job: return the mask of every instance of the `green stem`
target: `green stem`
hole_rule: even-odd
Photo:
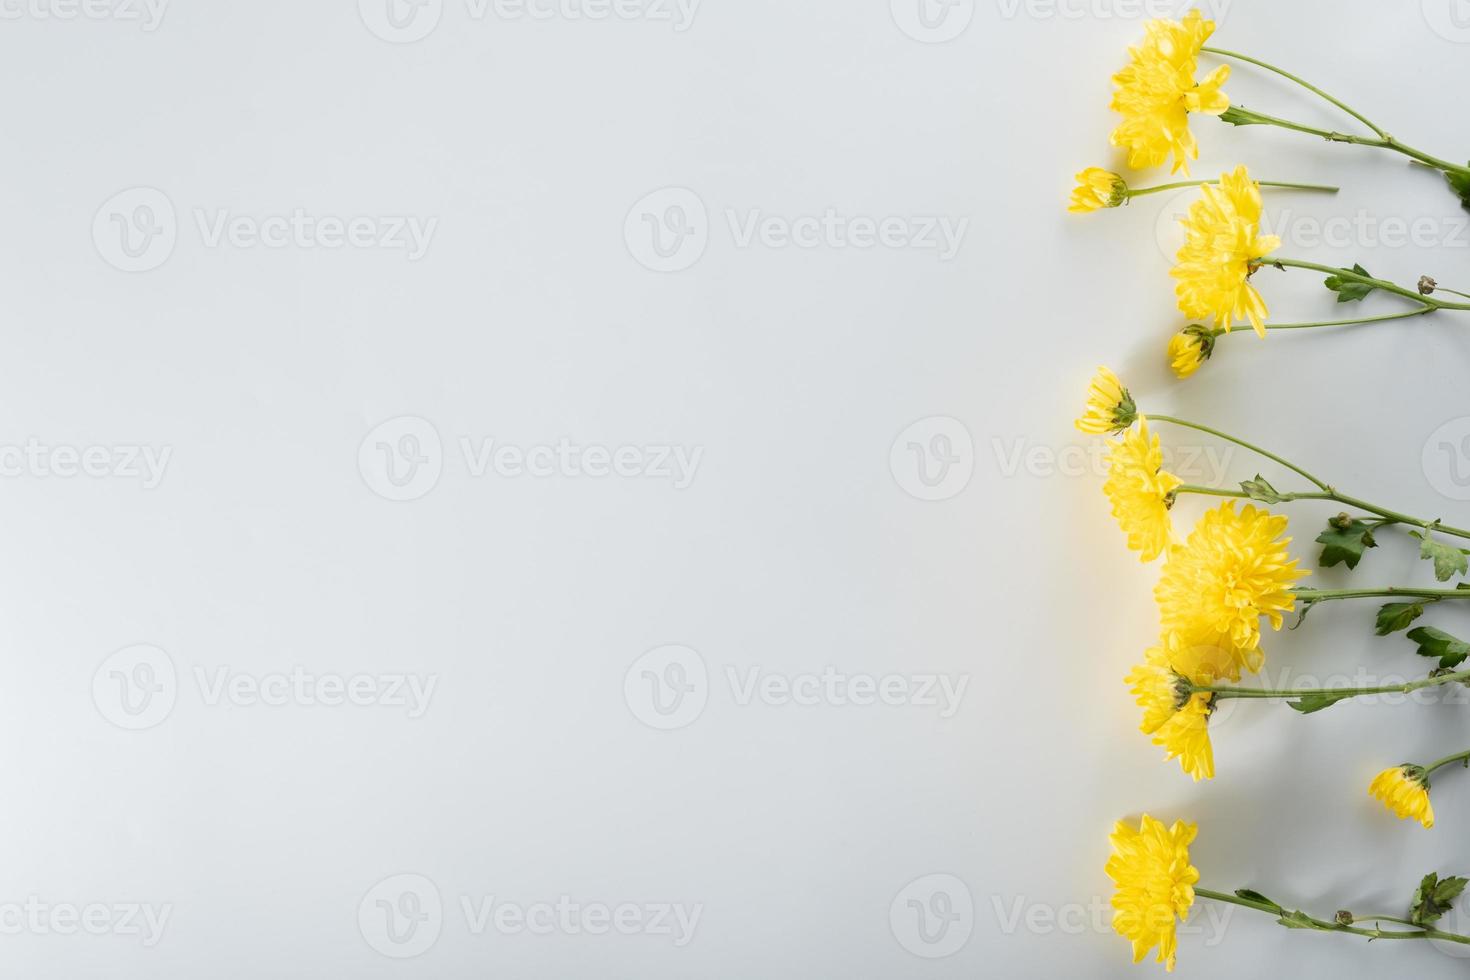
[[[1466,670],[1427,678],[1399,685],[1355,688],[1260,689],[1213,685],[1189,684],[1189,693],[1213,693],[1218,700],[1229,699],[1294,699],[1315,697],[1326,695],[1342,699],[1364,695],[1393,694],[1408,694],[1418,690],[1470,679],[1470,670]]]
[[[1300,913],[1293,913],[1278,905],[1195,886],[1194,891],[1196,896],[1243,907],[1268,914],[1279,919],[1291,914],[1293,926],[1323,931],[1363,936],[1371,939],[1438,939],[1470,945],[1470,937],[1418,925],[1409,920],[1391,916],[1353,916],[1354,921],[1387,921],[1414,927],[1408,931],[1384,931],[1379,927],[1367,928],[1319,919]]]
[[[1470,750],[1460,752],[1450,755],[1436,761],[1423,768],[1426,776],[1437,769],[1455,762],[1465,762],[1470,765]]]
[[[1357,589],[1323,590],[1301,588],[1293,590],[1298,599],[1313,603],[1362,598],[1414,598],[1440,600],[1445,599],[1470,599],[1470,589],[1435,589],[1408,587],[1384,587],[1374,589]]]
[[[1221,181],[1216,180],[1195,180],[1175,182],[1146,188],[1130,189],[1126,190],[1126,197],[1131,198],[1170,190],[1207,185],[1218,185]],[[1315,184],[1267,181],[1257,181],[1258,186],[1277,188],[1338,193],[1341,189],[1336,186]]]
[[[1388,133],[1361,113],[1316,86],[1293,74],[1274,65],[1234,51],[1210,47],[1204,47],[1200,50],[1222,57],[1230,58],[1248,63],[1265,69],[1288,79],[1312,92],[1343,111],[1365,125],[1381,139],[1386,140],[1390,139]]]
[[[1346,326],[1381,322],[1421,316],[1434,311],[1437,307],[1426,303],[1419,308],[1409,311],[1352,319],[1281,324],[1268,323],[1264,325],[1266,330],[1288,330]],[[1246,333],[1254,336],[1253,329],[1247,324],[1239,324],[1221,333]]]
[[[1417,303],[1428,305],[1437,309],[1458,310],[1470,310],[1470,303],[1458,303],[1436,299],[1422,294],[1417,290],[1356,272],[1354,270],[1328,266],[1306,261],[1287,258],[1268,257],[1260,260],[1260,265],[1269,265],[1281,268],[1295,268],[1314,271],[1368,285],[1412,300]]]
[[[1331,142],[1339,142],[1392,150],[1443,172],[1470,175],[1470,168],[1431,155],[1406,144],[1390,136],[1365,137],[1325,130],[1244,108],[1233,104],[1221,117],[1223,121],[1239,125],[1259,124],[1272,126],[1319,137]]]
[[[1147,415],[1150,420],[1168,423],[1203,432],[1232,443],[1273,461],[1296,473],[1324,491],[1331,492],[1332,487],[1298,466],[1276,455],[1236,437],[1201,424],[1163,415]]]

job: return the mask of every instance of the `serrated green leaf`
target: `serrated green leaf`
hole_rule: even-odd
[[[1240,486],[1250,499],[1268,504],[1278,504],[1287,498],[1277,492],[1273,486],[1257,473],[1253,480],[1243,481]]]
[[[1418,655],[1438,659],[1440,667],[1453,668],[1470,656],[1470,644],[1434,627],[1422,626],[1411,630],[1406,634],[1407,638],[1418,645]]]
[[[1389,603],[1382,606],[1377,615],[1375,633],[1382,637],[1394,632],[1405,629],[1424,613],[1424,604],[1417,602],[1405,602],[1403,603]]]
[[[1423,878],[1412,899],[1410,919],[1417,925],[1428,925],[1437,920],[1453,908],[1454,900],[1459,897],[1470,880],[1463,877],[1451,877],[1439,880],[1437,873],[1430,873]]]
[[[1447,581],[1457,574],[1463,575],[1470,571],[1470,553],[1463,549],[1437,541],[1427,532],[1409,531],[1411,535],[1421,540],[1420,558],[1424,560],[1433,560],[1437,581]]]
[[[1327,529],[1314,540],[1324,546],[1319,561],[1320,567],[1331,567],[1338,564],[1345,564],[1350,570],[1356,568],[1366,549],[1376,547],[1371,525],[1363,521],[1354,519],[1343,525],[1330,521]]]
[[[1302,714],[1309,714],[1318,712],[1334,705],[1341,701],[1349,699],[1354,695],[1332,692],[1322,692],[1315,694],[1304,696],[1296,700],[1286,701],[1288,706]]]
[[[1334,275],[1328,277],[1325,281],[1326,288],[1337,293],[1337,303],[1343,303],[1360,301],[1378,288],[1371,284],[1361,282],[1349,277]],[[1351,271],[1362,276],[1372,276],[1361,265],[1355,264]]]

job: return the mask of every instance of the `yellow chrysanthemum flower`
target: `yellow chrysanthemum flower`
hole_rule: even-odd
[[[1261,616],[1268,618],[1273,629],[1281,629],[1284,614],[1295,609],[1294,583],[1309,573],[1288,556],[1287,518],[1247,505],[1237,512],[1233,499],[1206,513],[1185,542],[1171,546],[1155,593],[1165,634],[1176,634],[1194,647],[1214,647],[1231,651],[1231,662],[1224,671],[1229,680],[1238,680],[1241,668],[1254,672],[1260,669],[1262,655],[1259,649]]]
[[[1194,885],[1199,879],[1199,872],[1189,862],[1188,846],[1197,835],[1197,825],[1177,820],[1171,828],[1145,813],[1137,830],[1122,822],[1116,824],[1110,840],[1114,852],[1104,868],[1116,887],[1111,903],[1114,910],[1112,925],[1115,931],[1132,942],[1134,962],[1142,961],[1152,948],[1158,947],[1157,958],[1171,973],[1174,969],[1177,949],[1176,922],[1186,918],[1194,900]]]
[[[1196,60],[1201,48],[1216,29],[1213,21],[1204,20],[1198,10],[1191,10],[1182,21],[1154,20],[1147,23],[1144,44],[1130,49],[1130,64],[1112,78],[1116,87],[1110,107],[1124,118],[1111,135],[1113,145],[1128,149],[1129,166],[1140,169],[1161,166],[1173,156],[1171,172],[1188,171],[1188,160],[1198,158],[1198,145],[1189,128],[1189,112],[1218,115],[1229,109],[1230,101],[1221,88],[1231,73],[1228,66],[1218,67],[1201,81],[1195,81]]]
[[[1104,434],[1122,431],[1130,427],[1137,418],[1136,406],[1128,391],[1113,372],[1105,367],[1099,367],[1090,385],[1085,412],[1074,424],[1082,432],[1092,434]]]
[[[1178,757],[1182,769],[1196,781],[1214,776],[1213,754],[1207,727],[1213,708],[1213,695],[1208,693],[1191,693],[1184,672],[1174,658],[1173,641],[1165,641],[1168,646],[1162,645],[1145,651],[1145,662],[1132,669],[1125,679],[1136,702],[1144,710],[1140,730],[1152,737],[1153,744],[1166,750],[1165,761]]]
[[[1281,245],[1279,236],[1259,234],[1262,206],[1259,185],[1251,180],[1244,165],[1222,176],[1219,186],[1203,185],[1201,199],[1193,203],[1181,223],[1186,231],[1186,241],[1180,249],[1171,275],[1177,280],[1176,292],[1179,308],[1188,318],[1206,321],[1226,331],[1242,318],[1247,319],[1259,336],[1264,337],[1267,305],[1249,280],[1260,260]]]
[[[1148,432],[1145,418],[1140,417],[1138,429],[1130,431],[1112,447],[1108,457],[1109,473],[1103,485],[1104,493],[1112,504],[1112,513],[1125,533],[1128,548],[1140,552],[1141,561],[1155,560],[1171,542],[1170,510],[1173,490],[1183,483],[1178,477],[1162,469],[1163,460],[1159,437]]]
[[[1184,379],[1193,375],[1205,361],[1212,356],[1215,344],[1215,336],[1212,331],[1192,324],[1171,338],[1168,347],[1168,355],[1171,367],[1177,378]]]
[[[1374,777],[1369,788],[1369,794],[1383,803],[1385,807],[1402,819],[1413,817],[1426,828],[1432,828],[1434,824],[1434,815],[1429,796],[1429,781],[1424,769],[1418,766],[1406,764],[1385,770]]]
[[[1069,213],[1086,213],[1101,209],[1119,207],[1127,198],[1127,184],[1119,174],[1096,167],[1089,167],[1075,176],[1078,185],[1072,192]]]

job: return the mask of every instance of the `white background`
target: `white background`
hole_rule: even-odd
[[[1309,718],[1263,703],[1216,717],[1217,780],[1195,786],[1142,737],[1121,678],[1154,637],[1153,568],[1126,552],[1071,424],[1095,364],[1117,367],[1146,409],[1190,416],[1266,443],[1363,497],[1467,523],[1438,427],[1465,435],[1466,322],[1451,315],[1316,336],[1233,337],[1187,385],[1169,378],[1161,350],[1179,321],[1167,272],[1184,195],[1081,218],[1063,213],[1074,170],[1112,164],[1108,78],[1143,31],[1138,3],[963,1],[923,28],[913,4],[704,0],[688,19],[518,15],[448,0],[395,34],[377,3],[175,0],[155,25],[8,1],[0,35],[5,356],[0,357],[0,445],[170,451],[157,485],[125,472],[66,478],[27,462],[3,478],[0,906],[168,905],[162,940],[7,928],[0,949],[5,974],[30,977],[929,977],[1141,976],[1107,925],[1106,834],[1117,817],[1197,818],[1196,862],[1210,888],[1254,887],[1312,911],[1400,911],[1424,871],[1470,872],[1470,773],[1447,771],[1435,783],[1436,829],[1397,822],[1364,792],[1377,769],[1470,745],[1464,705],[1347,704]],[[1470,41],[1445,0],[1236,1],[1220,7],[1217,43],[1295,68],[1437,155],[1470,157],[1461,100]],[[1340,182],[1341,195],[1268,194],[1284,254],[1468,288],[1466,215],[1433,176],[1383,153],[1199,120],[1203,177],[1245,161],[1259,178]],[[1181,938],[1179,976],[1456,976],[1466,965],[1431,947],[1289,932],[1240,909],[1224,927]],[[1318,610],[1300,631],[1267,639],[1271,681],[1414,674],[1425,669],[1403,637],[1373,639],[1368,605]],[[693,938],[473,930],[461,907],[494,902],[699,906]],[[459,444],[633,448],[649,466],[662,446],[700,454],[692,478],[474,473]],[[432,675],[428,710],[208,697],[197,677]],[[294,213],[435,224],[422,256],[393,248],[211,241],[213,221]],[[966,683],[959,705],[743,702],[729,677],[819,675],[827,668],[874,683]],[[788,223],[829,211],[845,220],[898,218],[892,245],[742,237],[752,215]],[[1283,82],[1238,67],[1228,90],[1237,103],[1330,126],[1347,124]],[[400,898],[405,874],[426,878],[443,911],[405,946],[385,936],[377,898]],[[1263,272],[1258,281],[1278,318],[1315,319],[1336,312],[1314,276]],[[1312,581],[1387,584],[1425,577],[1408,546],[1390,534],[1353,576],[1332,569]],[[152,727],[130,732],[118,696],[141,656],[156,668]],[[677,659],[696,699],[669,719],[639,693]],[[416,434],[428,473],[397,503],[382,460]],[[934,944],[917,935],[914,907],[941,892],[957,918]],[[908,240],[937,217],[965,230],[953,255]],[[910,443],[954,457],[948,480],[928,488]],[[1290,510],[1303,562],[1326,510]],[[123,256],[118,220],[149,222],[163,233]],[[1397,242],[1395,227],[1428,220],[1430,248]],[[1463,630],[1464,613],[1436,609],[1425,621]],[[1251,477],[1258,463],[1236,453],[1227,479]],[[660,259],[644,217],[666,222]],[[1170,431],[1173,446],[1223,448]]]

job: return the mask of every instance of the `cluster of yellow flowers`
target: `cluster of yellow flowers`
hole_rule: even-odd
[[[1162,561],[1155,591],[1159,636],[1124,680],[1142,713],[1140,730],[1196,781],[1216,775],[1209,723],[1223,699],[1279,700],[1306,715],[1361,696],[1470,683],[1470,644],[1433,627],[1409,628],[1434,603],[1470,599],[1470,583],[1445,588],[1313,589],[1300,584],[1310,573],[1292,553],[1287,517],[1268,508],[1301,500],[1334,502],[1345,507],[1318,537],[1320,566],[1355,569],[1379,534],[1396,529],[1412,535],[1441,583],[1470,573],[1470,551],[1445,538],[1470,539],[1470,530],[1418,518],[1347,495],[1294,463],[1210,426],[1144,411],[1119,376],[1104,366],[1093,376],[1077,429],[1109,440],[1103,491],[1128,547],[1145,562]],[[1182,223],[1185,236],[1172,271],[1178,308],[1191,322],[1168,340],[1167,359],[1175,376],[1188,379],[1213,356],[1221,338],[1247,329],[1263,339],[1270,330],[1370,323],[1449,310],[1470,310],[1469,294],[1441,288],[1427,276],[1411,288],[1374,277],[1360,266],[1338,268],[1280,256],[1281,239],[1262,233],[1262,186],[1335,191],[1324,185],[1258,182],[1240,165],[1216,179],[1137,188],[1115,171],[1092,166],[1078,173],[1068,210],[1078,214],[1119,207],[1141,196],[1180,187],[1199,187]],[[1123,118],[1110,137],[1133,168],[1162,167],[1186,174],[1199,152],[1190,116],[1214,116],[1234,125],[1269,125],[1400,153],[1443,173],[1451,188],[1470,209],[1470,169],[1430,156],[1388,135],[1360,113],[1295,75],[1245,55],[1206,46],[1216,27],[1194,10],[1180,21],[1154,20],[1114,81],[1112,108]],[[1106,872],[1115,884],[1113,927],[1132,943],[1135,962],[1152,952],[1172,971],[1177,951],[1176,927],[1200,896],[1272,914],[1285,926],[1378,938],[1427,938],[1470,944],[1470,938],[1441,930],[1436,923],[1470,882],[1470,878],[1424,876],[1405,916],[1355,916],[1346,910],[1324,920],[1282,906],[1256,891],[1216,892],[1202,888],[1188,853],[1198,827],[1184,820],[1169,826],[1145,814],[1138,825],[1116,824]],[[1386,597],[1377,619],[1378,636],[1402,631],[1434,665],[1423,679],[1382,687],[1282,690],[1236,686],[1266,663],[1262,635],[1323,602]],[[1232,105],[1224,90],[1231,68],[1222,64],[1199,78],[1198,60],[1206,54],[1246,62],[1302,85],[1371,130],[1371,137],[1330,133]],[[1194,486],[1164,468],[1164,445],[1151,425],[1178,425],[1233,443],[1308,482],[1306,489],[1281,491],[1259,475],[1235,488]],[[1342,304],[1376,293],[1411,301],[1412,310],[1360,318],[1289,324],[1275,323],[1253,277],[1265,267],[1319,272]],[[1373,778],[1367,792],[1393,814],[1433,828],[1429,775],[1455,762],[1470,766],[1469,749],[1430,763],[1393,765]],[[1174,505],[1187,493],[1226,499],[1204,512],[1187,534],[1175,534]]]
[[[1279,237],[1261,233],[1263,215],[1262,186],[1335,193],[1339,188],[1326,185],[1253,180],[1243,164],[1211,181],[1186,181],[1134,189],[1121,174],[1095,166],[1078,172],[1068,211],[1083,213],[1122,206],[1143,195],[1197,185],[1201,193],[1181,222],[1185,235],[1172,271],[1179,311],[1192,322],[1171,336],[1167,346],[1168,364],[1179,378],[1189,378],[1215,353],[1217,339],[1247,327],[1263,339],[1270,329],[1299,329],[1383,322],[1448,310],[1470,310],[1470,304],[1444,297],[1470,298],[1454,290],[1443,289],[1428,275],[1411,288],[1373,277],[1359,265],[1343,269],[1275,255],[1282,243]],[[1374,146],[1399,152],[1445,174],[1451,188],[1470,209],[1470,168],[1433,157],[1398,141],[1356,111],[1294,75],[1254,58],[1206,46],[1216,27],[1195,9],[1179,21],[1150,21],[1143,44],[1131,50],[1129,64],[1114,76],[1115,90],[1111,106],[1123,119],[1111,135],[1112,144],[1126,151],[1130,168],[1154,168],[1172,160],[1170,171],[1188,173],[1190,160],[1198,158],[1198,143],[1190,128],[1190,115],[1215,116],[1235,125],[1266,124],[1319,135],[1335,142]],[[1370,128],[1376,135],[1364,138],[1318,130],[1232,105],[1222,88],[1231,75],[1229,65],[1220,65],[1202,78],[1196,78],[1201,53],[1236,58],[1276,73],[1304,86]],[[1268,324],[1269,308],[1251,279],[1264,267],[1305,269],[1327,275],[1326,286],[1344,302],[1355,302],[1375,292],[1407,299],[1413,306],[1398,313],[1302,323]]]

